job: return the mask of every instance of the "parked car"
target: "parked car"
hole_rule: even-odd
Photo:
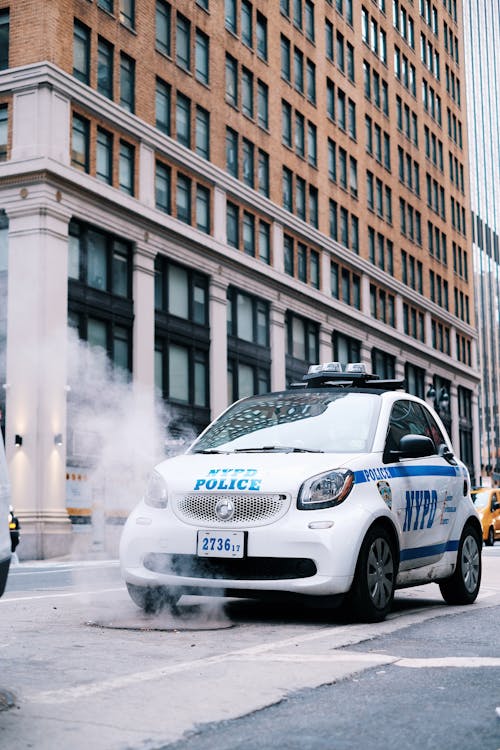
[[[500,489],[484,488],[478,488],[471,491],[472,499],[481,519],[483,539],[487,546],[493,546],[496,540],[500,540]]]
[[[403,381],[383,381],[368,373],[356,363],[344,369],[337,363],[313,367],[298,388],[245,398],[232,405],[199,436],[185,454],[164,461],[154,469],[143,497],[125,524],[120,547],[121,571],[133,602],[148,612],[164,606],[174,607],[182,594],[210,594],[246,597],[275,597],[298,594],[306,601],[336,604],[344,599],[358,619],[375,622],[383,619],[391,609],[395,588],[437,582],[447,603],[468,605],[476,599],[480,587],[482,535],[478,514],[470,498],[470,478],[466,467],[455,454],[442,422],[426,402],[401,390]]]
[[[9,514],[11,495],[3,440],[0,435],[0,597],[5,589],[11,558],[11,539],[9,531]]]

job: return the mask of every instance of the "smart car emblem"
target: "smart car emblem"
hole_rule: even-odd
[[[223,521],[228,521],[232,519],[234,515],[235,510],[234,503],[230,500],[225,498],[218,501],[215,507],[215,512],[218,518]]]

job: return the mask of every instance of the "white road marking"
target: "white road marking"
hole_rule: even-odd
[[[469,668],[500,667],[500,657],[476,657],[467,657],[415,658],[401,658],[394,662],[397,666],[409,668]]]
[[[0,602],[0,607],[4,606],[5,604],[26,601],[30,601],[40,599],[65,598],[70,597],[81,597],[91,595],[98,595],[111,592],[124,591],[123,586],[118,588],[113,588],[97,590],[85,590],[76,592],[58,593],[44,594],[36,596],[25,596],[15,597],[15,593],[5,595]]]

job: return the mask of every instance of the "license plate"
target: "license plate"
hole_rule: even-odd
[[[207,531],[199,531],[198,535],[197,552],[198,556],[240,558],[244,557],[244,532],[240,531],[218,531],[211,530]]]

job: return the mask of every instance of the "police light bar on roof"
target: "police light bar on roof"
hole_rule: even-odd
[[[323,374],[327,375],[334,374],[340,374],[344,373],[366,375],[367,373],[365,363],[347,363],[344,370],[340,362],[329,362],[310,366],[308,370],[308,374]]]
[[[381,380],[378,375],[368,373],[364,363],[349,363],[343,368],[340,362],[330,362],[310,366],[307,374],[303,376],[303,383],[294,383],[290,386],[294,388],[343,387],[374,388],[378,390],[395,390],[404,387],[405,380]]]

